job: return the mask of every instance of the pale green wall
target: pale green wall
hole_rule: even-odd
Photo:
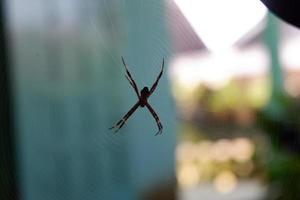
[[[20,173],[22,199],[27,200],[106,199],[135,199],[137,194],[149,187],[168,180],[174,177],[174,157],[173,153],[175,144],[174,119],[174,109],[169,90],[167,74],[165,73],[155,93],[150,100],[160,117],[165,128],[162,136],[154,136],[157,130],[156,124],[146,109],[139,109],[118,134],[114,135],[107,129],[126,112],[136,101],[135,95],[124,76],[124,70],[119,56],[124,56],[139,86],[150,85],[155,79],[160,69],[162,58],[168,59],[168,38],[165,26],[162,1],[155,0],[151,1],[114,1],[54,0],[50,1],[34,0],[27,1],[13,0],[9,3],[12,45],[12,60],[14,73],[16,105],[18,150],[19,154],[18,165]]]

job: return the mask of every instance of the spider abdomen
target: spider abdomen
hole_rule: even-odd
[[[143,107],[147,104],[147,99],[149,95],[149,91],[148,87],[144,87],[141,91],[140,94],[141,92],[140,99],[140,106]]]
[[[149,94],[149,90],[148,87],[144,87],[141,91],[140,94],[141,92],[141,97],[142,99],[147,98]]]

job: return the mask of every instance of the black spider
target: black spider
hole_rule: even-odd
[[[144,107],[146,106],[156,121],[159,130],[158,131],[155,135],[161,134],[162,132],[163,127],[158,116],[154,110],[150,105],[148,102],[148,99],[155,90],[161,77],[163,73],[164,63],[164,58],[163,60],[161,70],[156,80],[149,91],[148,87],[144,87],[139,94],[139,90],[135,82],[130,73],[124,60],[122,56],[122,61],[124,66],[125,66],[126,71],[126,75],[125,76],[134,90],[138,98],[138,100],[134,106],[124,115],[124,117],[113,126],[109,129],[118,128],[114,131],[116,132],[124,125],[127,120],[135,111],[139,106]]]

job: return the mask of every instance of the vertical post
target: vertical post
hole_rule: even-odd
[[[12,119],[12,106],[10,72],[8,62],[7,40],[6,29],[5,7],[5,1],[1,0],[0,3],[0,199],[7,200],[16,200],[18,195],[17,194],[15,162],[14,139],[14,135]]]
[[[283,82],[281,68],[280,69],[280,64],[278,52],[278,29],[276,19],[271,13],[268,13],[267,24],[267,26],[265,32],[265,41],[268,49],[270,53],[271,67],[272,98],[273,99],[280,97],[285,94],[284,93]]]

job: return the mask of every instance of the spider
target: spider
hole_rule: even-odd
[[[134,90],[138,98],[138,100],[134,106],[126,113],[122,119],[118,121],[115,125],[108,129],[112,129],[116,128],[115,132],[117,132],[125,123],[128,119],[136,110],[140,105],[140,107],[144,107],[146,106],[149,111],[152,115],[156,122],[158,127],[158,131],[155,135],[161,134],[162,132],[163,127],[158,116],[155,111],[148,102],[148,99],[155,90],[161,77],[163,73],[164,65],[164,58],[163,60],[160,73],[150,89],[149,91],[148,87],[144,87],[139,93],[139,90],[137,86],[128,69],[123,57],[121,57],[122,59],[123,64],[126,70],[126,72],[125,76]]]

